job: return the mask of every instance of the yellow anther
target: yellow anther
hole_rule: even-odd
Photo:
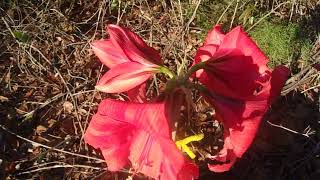
[[[204,138],[204,134],[196,134],[198,135],[193,135],[181,140],[177,141],[176,140],[176,144],[178,148],[179,149],[186,153],[191,159],[194,159],[196,156],[187,145],[187,144],[191,142],[198,141],[202,140]]]

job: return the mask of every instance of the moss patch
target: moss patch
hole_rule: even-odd
[[[229,2],[230,1],[220,0],[213,1],[209,0],[204,0],[199,7],[196,16],[195,15],[194,23],[203,30],[199,36],[200,40],[201,38],[203,41],[207,34],[208,30],[209,30],[213,27],[220,17],[225,9]],[[196,4],[189,4],[188,2],[184,2],[185,11],[187,19],[191,18],[191,17],[196,6]],[[220,23],[227,21],[227,15],[226,15],[221,18]]]
[[[302,58],[307,58],[312,47],[312,45],[310,41],[306,39],[299,38],[299,26],[296,24],[282,25],[284,24],[277,24],[267,21],[260,24],[249,33],[251,36],[257,43],[262,50],[270,59],[269,64],[272,67],[281,64],[286,64],[291,62],[293,53],[299,54],[298,56]]]
[[[306,29],[297,23],[292,23],[288,24],[278,17],[273,17],[273,19],[265,20],[249,32],[249,34],[256,42],[261,49],[270,59],[269,66],[273,67],[280,64],[286,64],[290,63],[294,60],[300,59],[307,60],[310,54],[312,46],[312,40],[305,34]],[[221,17],[224,11],[230,2],[231,1],[221,0],[212,1],[208,0],[203,0],[198,10],[195,18],[193,22],[198,27],[202,29],[202,30],[198,38],[204,40],[208,31],[213,27],[221,16],[220,22],[223,24],[222,30],[228,31],[233,16],[235,3],[233,3],[225,14]],[[252,3],[248,3],[247,5],[239,9],[234,19],[233,26],[242,25],[244,29],[249,28],[252,24],[249,23],[249,19],[253,18],[257,20],[261,18],[266,12],[259,11]],[[192,15],[196,4],[190,4],[186,0],[182,3],[184,7],[186,18],[189,19]]]

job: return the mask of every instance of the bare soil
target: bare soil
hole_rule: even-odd
[[[125,179],[131,175],[129,167],[120,172],[114,173],[105,170],[106,166],[100,153],[84,143],[83,134],[100,101],[105,98],[126,99],[124,94],[106,94],[95,91],[94,86],[102,74],[108,70],[98,60],[90,49],[90,41],[108,37],[104,25],[111,23],[129,27],[143,37],[149,45],[159,50],[166,65],[175,71],[184,72],[192,63],[194,53],[202,42],[201,36],[207,32],[198,25],[200,19],[197,15],[199,9],[207,6],[207,1],[173,1],[169,0],[157,1],[101,1],[97,0],[79,1],[54,0],[50,1],[18,0],[5,0],[0,2],[0,40],[0,179]],[[266,115],[255,141],[243,158],[239,160],[230,172],[218,174],[209,171],[206,166],[206,154],[216,154],[223,145],[222,136],[223,126],[213,119],[214,112],[203,99],[199,100],[197,92],[192,93],[195,102],[195,109],[190,115],[184,110],[182,118],[185,123],[181,126],[180,133],[204,132],[207,138],[203,141],[193,144],[197,157],[195,161],[200,166],[200,179],[234,179],[315,180],[320,178],[320,100],[319,91],[320,73],[310,66],[319,61],[320,53],[319,24],[315,17],[319,17],[319,1],[289,1],[275,10],[278,5],[285,1],[265,0],[252,2],[261,14],[278,19],[282,22],[308,22],[309,36],[315,44],[308,61],[304,60],[295,55],[291,62],[292,75],[283,91],[283,96],[270,109]],[[247,4],[230,5],[230,11],[224,16],[220,14],[215,19],[220,17],[225,29],[242,23],[239,17]],[[149,98],[158,95],[165,83],[165,78],[160,75],[150,81]],[[138,173],[132,179],[148,179]]]

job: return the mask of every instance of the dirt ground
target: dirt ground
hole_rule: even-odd
[[[176,1],[166,0],[153,1],[149,0],[112,1],[92,0],[1,0],[0,5],[0,127],[0,179],[148,179],[142,175],[131,176],[129,167],[120,172],[114,173],[105,170],[106,166],[101,153],[84,143],[83,135],[93,114],[97,111],[97,107],[103,98],[125,99],[124,94],[107,94],[96,91],[94,87],[101,75],[109,69],[102,66],[90,48],[91,41],[107,37],[106,24],[119,24],[130,28],[141,36],[151,46],[160,51],[164,63],[172,70],[183,74],[191,64],[196,50],[201,45],[208,29],[216,23],[222,23],[225,31],[240,24],[249,32],[259,28],[259,23],[268,20],[275,24],[283,24],[296,23],[304,38],[311,42],[312,47],[307,57],[303,59],[297,45],[291,49],[290,56],[285,65],[291,68],[292,74],[282,92],[282,97],[273,105],[265,116],[255,141],[244,157],[235,164],[230,172],[217,174],[209,171],[206,165],[206,159],[195,159],[200,168],[200,179],[204,179],[307,180],[315,180],[320,178],[320,74],[312,65],[320,62],[320,2],[313,0],[254,0],[250,1],[198,0],[181,0]],[[207,123],[212,121],[212,113],[204,99],[196,101],[196,108],[190,117],[182,117],[190,120],[187,125],[193,128],[185,131],[198,131],[204,124],[209,138],[203,142],[194,144],[194,150],[200,153],[210,148],[212,154],[217,153],[223,144],[222,137],[223,126],[217,122]],[[163,76],[157,76],[150,81],[149,97],[156,96],[165,84]],[[197,93],[193,93],[194,99],[198,97]]]

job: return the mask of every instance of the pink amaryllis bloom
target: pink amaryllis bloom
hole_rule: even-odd
[[[124,92],[132,89],[137,88],[147,80],[155,73],[159,71],[159,68],[162,63],[159,53],[154,49],[146,44],[138,35],[126,28],[121,27],[116,25],[108,25],[107,29],[110,37],[107,39],[99,40],[91,43],[93,51],[98,57],[103,64],[111,69],[105,74],[103,76],[97,84],[96,87],[98,90],[109,93],[115,93]],[[136,92],[137,90],[133,91]]]
[[[99,106],[98,111],[93,117],[85,134],[84,141],[97,149],[101,150],[110,171],[118,171],[130,162],[135,171],[156,179],[185,180],[193,179],[198,177],[198,169],[196,165],[188,161],[177,148],[171,137],[171,133],[165,113],[165,108],[164,103],[132,103],[106,99]]]
[[[217,117],[224,125],[224,147],[216,156],[210,157],[214,160],[219,161],[215,164],[209,164],[210,170],[217,172],[228,171],[232,166],[236,162],[237,158],[241,158],[251,144],[255,136],[262,118],[272,101],[279,95],[283,85],[287,78],[289,73],[288,69],[283,66],[278,67],[273,71],[267,67],[268,58],[261,51],[257,46],[239,26],[235,28],[227,34],[222,33],[219,25],[213,28],[209,33],[203,46],[199,48],[195,57],[195,63],[204,62],[205,66],[203,70],[196,71],[196,75],[202,84],[210,91],[211,97],[207,98],[210,103],[215,107]]]

